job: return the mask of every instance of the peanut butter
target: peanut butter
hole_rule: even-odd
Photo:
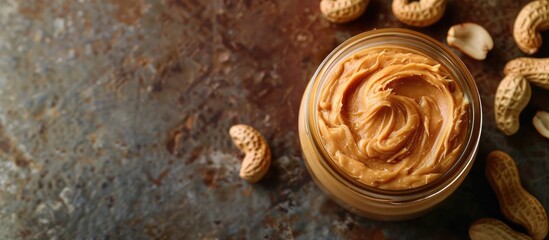
[[[363,184],[382,189],[408,189],[424,185],[434,180],[446,172],[456,161],[464,144],[468,123],[468,102],[459,86],[445,68],[435,60],[410,49],[391,46],[365,49],[341,61],[322,85],[318,107],[319,133],[327,152],[336,165],[345,173]]]

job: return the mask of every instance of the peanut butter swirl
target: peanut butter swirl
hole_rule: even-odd
[[[408,189],[424,185],[434,180],[450,168],[456,160],[464,144],[468,121],[468,103],[463,93],[450,74],[435,60],[405,48],[386,47],[366,49],[342,61],[331,74],[321,88],[318,110],[320,136],[327,151],[336,164],[348,175],[367,185],[384,189]]]

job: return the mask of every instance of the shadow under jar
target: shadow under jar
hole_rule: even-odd
[[[379,29],[360,34],[344,42],[329,54],[320,65],[308,85],[302,99],[299,116],[299,135],[303,156],[309,171],[318,186],[340,205],[357,214],[377,220],[404,220],[419,216],[447,198],[463,181],[473,164],[481,134],[482,114],[480,98],[474,79],[459,58],[439,42],[425,35],[405,29]]]

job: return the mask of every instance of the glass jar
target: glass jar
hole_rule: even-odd
[[[423,34],[404,29],[390,28],[369,31],[353,37],[340,45],[329,54],[320,65],[312,77],[306,89],[302,99],[299,115],[299,135],[302,151],[308,170],[319,187],[335,201],[350,211],[372,219],[383,220],[404,220],[419,216],[435,206],[453,193],[465,178],[473,164],[477,150],[481,132],[482,120],[481,102],[478,90],[473,78],[461,60],[446,47],[439,42]],[[463,91],[465,98],[468,102],[469,120],[465,142],[453,166],[439,177],[430,183],[416,188],[401,190],[387,190],[368,186],[352,178],[338,167],[326,152],[319,135],[317,107],[321,88],[329,75],[340,62],[357,52],[366,49],[381,46],[392,46],[414,50],[437,61],[446,69]]]

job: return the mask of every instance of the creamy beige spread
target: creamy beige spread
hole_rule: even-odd
[[[432,181],[447,171],[455,162],[464,144],[468,121],[468,102],[460,88],[448,71],[435,60],[408,49],[390,46],[363,50],[342,61],[333,71],[321,88],[318,110],[320,136],[327,152],[338,166],[348,175],[367,185],[383,189],[408,189],[424,185]]]

